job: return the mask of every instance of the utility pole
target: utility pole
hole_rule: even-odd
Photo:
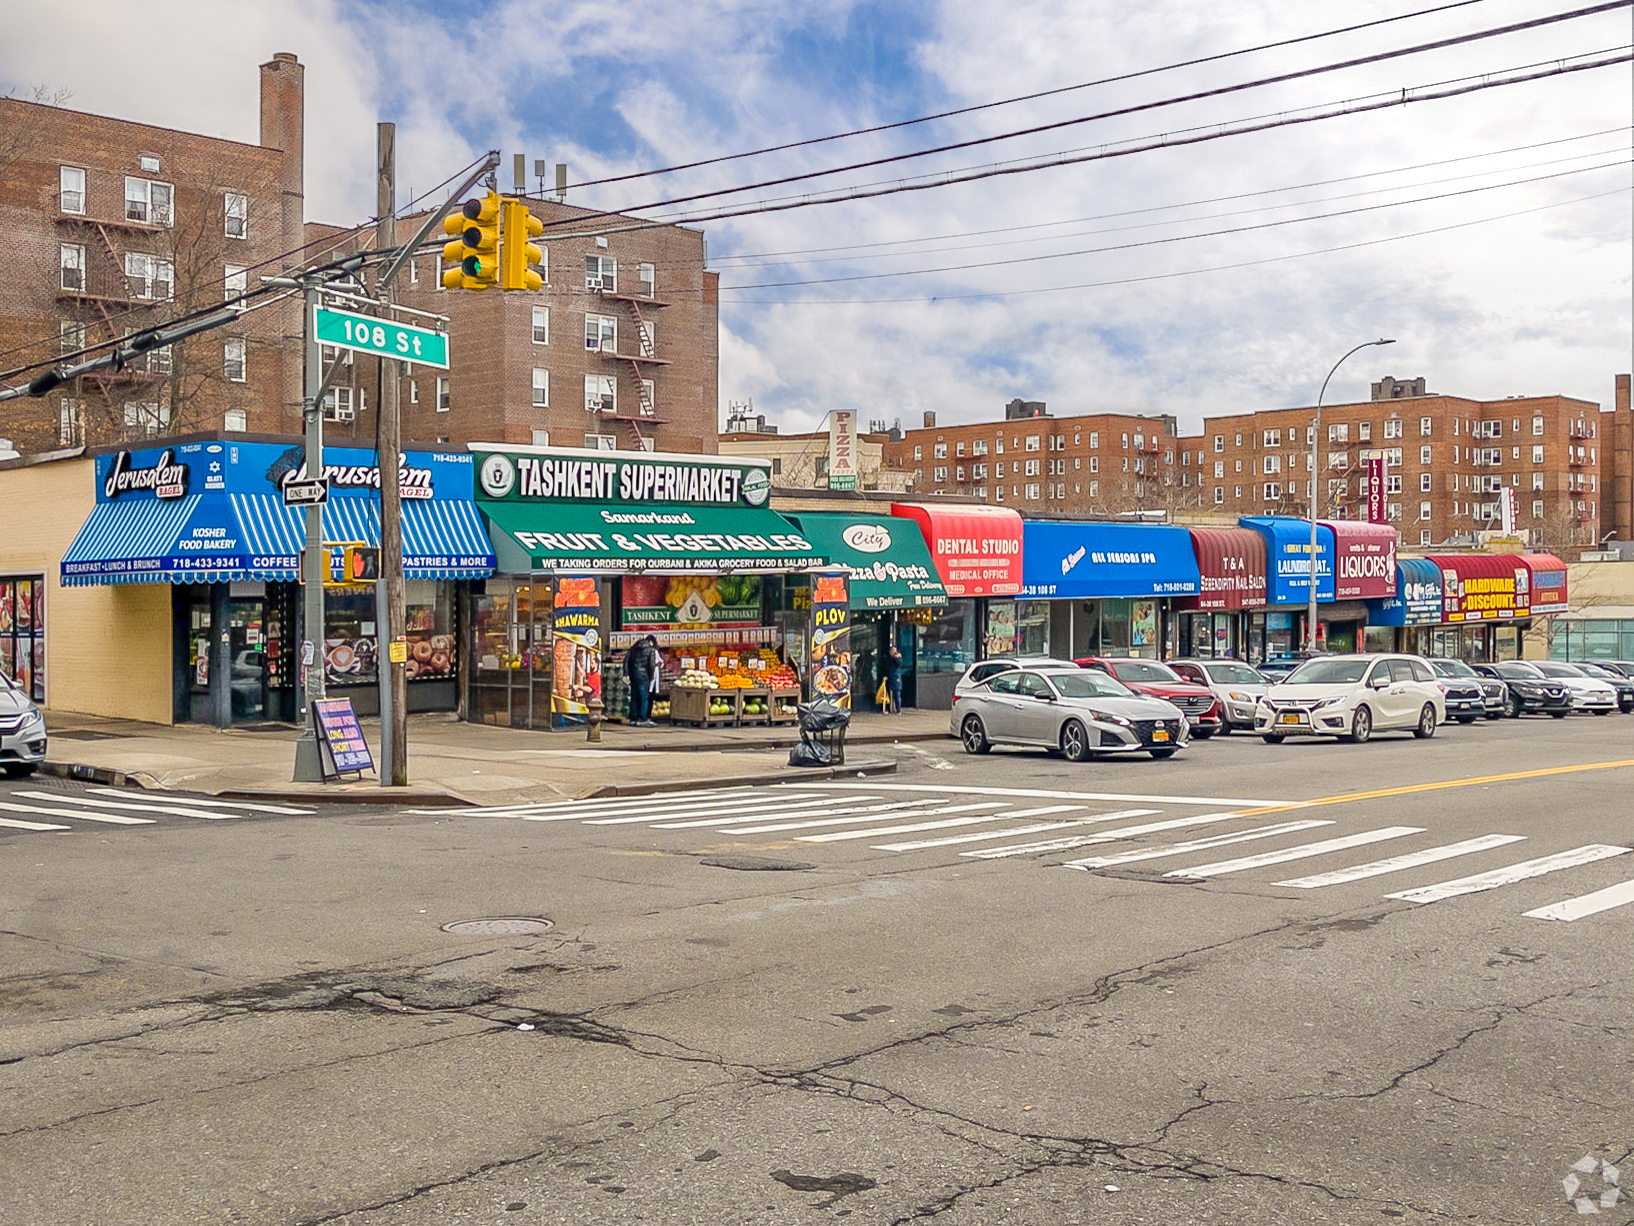
[[[382,741],[379,777],[382,786],[407,786],[406,668],[391,660],[391,646],[405,637],[405,599],[402,544],[400,464],[402,442],[400,412],[400,364],[396,359],[381,357],[376,447],[380,481],[380,570],[376,588],[376,609]],[[377,251],[397,246],[395,210],[395,123],[385,122],[377,124]],[[392,285],[382,277],[377,280],[376,293],[383,312],[390,306]]]
[[[301,703],[303,729],[296,745],[294,782],[321,782],[324,777],[315,719],[311,718],[312,702],[325,699],[324,610],[321,505],[309,504],[305,509],[305,545],[302,568],[305,578],[303,601],[301,672],[304,682]],[[321,281],[310,277],[302,279],[305,345],[303,414],[305,429],[305,470],[309,480],[324,475],[322,400],[323,375],[315,324]]]

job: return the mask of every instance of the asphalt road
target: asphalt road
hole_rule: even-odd
[[[35,781],[0,786],[0,824],[0,840],[0,1224],[22,1226],[201,1223],[530,1226],[543,1223],[1152,1223],[1563,1222],[1583,1217],[1561,1181],[1604,1222],[1629,1222],[1613,1172],[1633,1150],[1628,952],[1634,923],[1634,716],[1488,723],[1352,746],[1215,739],[1173,759],[1072,763],[1028,753],[966,757],[953,742],[900,746],[897,776],[496,811],[259,811],[190,798]],[[448,932],[443,925],[498,916],[549,919],[540,933]]]

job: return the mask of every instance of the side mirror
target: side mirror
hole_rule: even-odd
[[[1039,701],[1052,702],[1056,701],[1055,694],[1048,692],[1034,693],[1034,698]]]
[[[1388,688],[1391,683],[1390,677],[1375,677],[1368,683],[1370,688],[1376,690],[1382,690]]]

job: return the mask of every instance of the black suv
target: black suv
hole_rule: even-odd
[[[1495,664],[1476,664],[1472,666],[1479,674],[1505,682],[1508,690],[1504,715],[1513,718],[1530,713],[1545,713],[1555,718],[1565,718],[1572,710],[1570,690],[1563,682],[1545,676],[1531,665],[1521,661],[1508,661]]]

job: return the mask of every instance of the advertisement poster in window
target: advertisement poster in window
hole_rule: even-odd
[[[1136,648],[1146,648],[1155,645],[1157,633],[1157,603],[1153,600],[1134,600],[1132,606],[1131,647]]]
[[[840,706],[849,708],[852,667],[850,644],[850,601],[848,576],[842,574],[813,574],[811,592],[810,674],[813,699],[826,698]]]
[[[619,621],[624,628],[650,627],[705,628],[712,626],[759,625],[761,613],[761,578],[757,575],[694,575],[650,576],[627,576],[621,579],[622,610]]]
[[[557,577],[553,582],[552,659],[552,713],[560,723],[580,723],[587,718],[591,699],[602,695],[600,603],[600,583],[595,576]]]
[[[984,640],[984,656],[989,657],[1008,655],[1016,651],[1016,606],[1014,601],[993,601],[988,607],[987,625]]]

